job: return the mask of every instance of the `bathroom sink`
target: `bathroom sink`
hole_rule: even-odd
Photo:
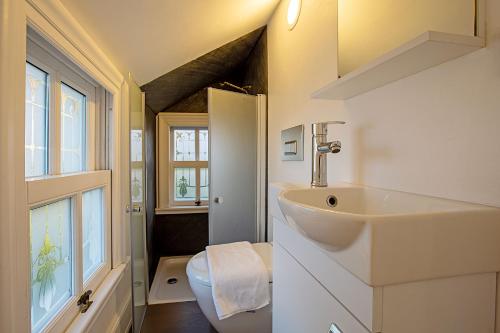
[[[322,248],[333,258],[369,285],[381,285],[465,274],[500,271],[500,209],[492,207],[396,191],[346,184],[325,188],[294,188],[283,191],[278,197],[279,205],[287,224]]]

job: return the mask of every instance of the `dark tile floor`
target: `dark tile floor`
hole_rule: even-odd
[[[143,324],[142,326],[141,333],[218,333],[210,324],[204,315],[196,302],[183,302],[181,303],[175,303],[152,305],[148,306]]]

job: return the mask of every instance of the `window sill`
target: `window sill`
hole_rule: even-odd
[[[176,207],[156,208],[154,212],[158,215],[175,214],[191,214],[204,213],[208,213],[208,206],[174,206]]]
[[[130,262],[128,261],[111,270],[101,284],[95,291],[91,298],[94,302],[94,303],[85,314],[79,314],[73,321],[68,328],[66,332],[84,332],[89,329],[94,322],[101,313],[110,296],[115,290],[124,275],[125,269]]]

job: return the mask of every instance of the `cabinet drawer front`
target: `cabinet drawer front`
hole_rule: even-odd
[[[295,258],[333,295],[357,318],[367,327],[373,331],[379,331],[381,328],[381,303],[382,301],[380,288],[373,288],[367,285],[344,268],[331,258],[315,244],[309,240],[305,238],[277,219],[274,219],[274,225],[275,243],[281,244]]]
[[[306,332],[329,333],[370,333],[367,329],[356,319],[316,280],[289,254],[279,244],[275,244],[273,251],[274,276],[273,287],[273,332],[282,333],[302,333]]]

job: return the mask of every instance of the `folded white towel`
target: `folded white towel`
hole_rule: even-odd
[[[227,244],[208,246],[206,248],[207,259],[210,279],[212,287],[212,294],[217,314],[219,319],[224,319],[241,312],[256,310],[270,304],[269,278],[267,269],[262,259],[253,248],[249,242],[237,242]]]

